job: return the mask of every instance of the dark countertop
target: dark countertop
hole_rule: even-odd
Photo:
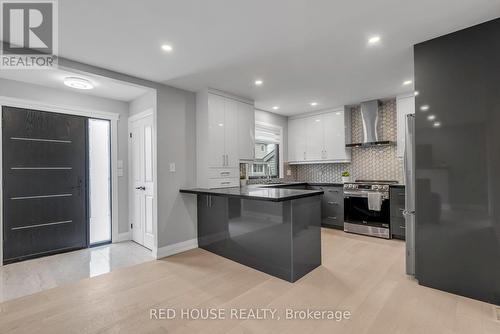
[[[313,196],[322,195],[324,192],[320,190],[285,189],[274,187],[271,188],[272,185],[265,185],[268,187],[261,187],[257,186],[253,187],[236,187],[228,188],[206,189],[199,188],[185,189],[180,189],[181,193],[199,194],[221,196],[248,199],[269,201],[278,202]]]
[[[403,184],[393,184],[389,186],[392,188],[405,188],[405,185]]]

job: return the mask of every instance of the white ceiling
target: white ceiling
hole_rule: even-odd
[[[145,94],[148,90],[145,88],[103,77],[92,75],[83,75],[79,73],[75,73],[59,69],[53,69],[49,70],[0,70],[0,78],[15,80],[48,87],[60,89],[77,93],[124,101],[128,102]],[[90,90],[78,90],[64,85],[64,79],[70,76],[74,76],[87,79],[93,84],[94,88]]]
[[[273,105],[280,105],[279,113],[286,115],[358,102],[366,99],[387,97],[412,90],[412,87],[402,87],[402,81],[413,78],[412,45],[457,30],[500,16],[500,0],[271,0],[151,0],[147,1],[99,0],[73,1],[59,1],[60,55],[71,59],[194,91],[207,86],[255,99],[257,108],[270,110]],[[380,34],[382,40],[379,46],[368,48],[365,41],[374,34]],[[167,54],[159,48],[162,43],[170,43],[175,50]],[[265,82],[257,88],[252,84],[257,77]],[[320,102],[317,107],[310,107],[308,103],[314,100]]]

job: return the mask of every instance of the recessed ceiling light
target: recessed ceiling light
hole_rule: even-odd
[[[339,111],[335,113],[337,114],[335,115],[341,115],[341,112]]]
[[[407,80],[403,82],[404,87],[405,86],[410,85],[414,82],[411,80]]]
[[[440,127],[441,126],[441,122],[434,122],[433,125],[433,127]]]
[[[259,79],[255,81],[255,85],[259,86],[263,84],[263,81]]]
[[[381,39],[381,37],[377,35],[378,36],[373,36],[368,39],[368,43],[371,45],[373,45],[379,43]]]
[[[173,49],[174,48],[170,45],[168,44],[164,44],[161,46],[162,50],[163,50],[167,52],[171,52]]]
[[[436,119],[436,116],[434,115],[431,115],[427,116],[427,119],[430,121],[432,121]]]
[[[415,96],[418,96],[419,94],[418,90],[417,92],[416,90],[414,93]]]
[[[72,88],[86,90],[93,89],[94,87],[92,83],[89,80],[77,77],[66,77],[64,80],[64,84],[67,86]]]
[[[281,107],[277,106],[273,106],[272,108],[273,110],[277,110]]]
[[[422,105],[420,108],[421,111],[428,111],[430,109],[429,105]]]
[[[311,102],[310,105],[312,106],[316,106],[319,104],[316,102]]]

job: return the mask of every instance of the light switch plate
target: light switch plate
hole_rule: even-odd
[[[123,169],[117,169],[117,173],[118,177],[122,177],[124,174]]]
[[[117,168],[119,169],[123,169],[124,163],[123,165],[123,160],[117,160]]]
[[[289,176],[291,176],[291,169],[287,169],[286,175]]]
[[[169,167],[170,171],[171,172],[175,172],[176,170],[176,168],[175,163],[170,163],[170,169]]]

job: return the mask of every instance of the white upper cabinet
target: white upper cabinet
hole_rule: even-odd
[[[253,159],[254,137],[255,125],[254,106],[252,102],[230,96],[221,92],[215,93],[209,90],[205,90],[197,94],[196,122],[197,132],[197,182],[199,187],[206,188],[231,187],[239,185],[239,161]]]
[[[322,115],[319,115],[315,117],[306,118],[306,156],[305,160],[312,161],[321,160],[323,156],[324,148],[324,128],[323,119]]]
[[[225,99],[219,96],[210,94],[208,97],[208,120],[209,124],[207,140],[211,149],[211,153],[208,157],[208,167],[221,167],[225,166],[225,119]]]
[[[225,136],[224,143],[226,157],[226,161],[224,167],[232,167],[239,168],[239,163],[238,136],[238,102],[230,99],[224,98],[225,104],[225,117],[224,132]]]
[[[400,96],[397,97],[397,157],[403,158],[404,156],[405,143],[406,123],[406,115],[415,113],[415,98],[413,94],[410,95]]]
[[[288,162],[302,161],[306,159],[306,119],[302,118],[295,119],[288,119]]]
[[[302,163],[322,163],[349,162],[351,158],[350,150],[345,147],[346,142],[346,138],[350,133],[350,114],[344,112],[344,108],[333,111],[304,116],[290,119],[288,123],[289,127],[288,131],[289,145],[288,149],[289,155],[288,157],[289,163],[295,164]]]
[[[240,160],[253,160],[255,157],[255,111],[254,106],[243,102],[238,102],[238,152]]]
[[[351,150],[345,146],[348,141],[348,136],[350,136],[350,114],[346,118],[344,109],[340,109],[334,112],[323,114],[324,136],[324,154],[322,158],[329,161],[351,161]]]

